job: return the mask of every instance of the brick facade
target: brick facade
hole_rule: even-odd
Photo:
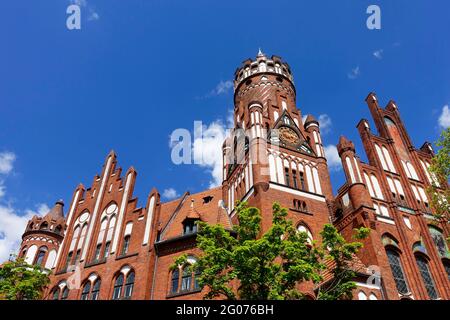
[[[428,267],[436,295],[430,298],[449,299],[449,254],[444,242],[444,252],[438,252],[435,242],[440,240],[439,233],[448,238],[448,227],[433,224],[430,208],[422,192],[433,180],[426,168],[434,153],[428,144],[417,150],[412,145],[394,102],[390,102],[386,108],[379,107],[375,94],[369,94],[367,101],[379,134],[372,134],[366,119],[357,125],[370,163],[361,163],[352,142],[341,136],[338,147],[347,181],[339,190],[337,196],[333,195],[327,163],[321,139],[319,122],[310,114],[303,122],[301,111],[296,107],[296,91],[289,65],[277,56],[268,57],[259,51],[255,60],[248,59],[236,70],[234,85],[234,129],[223,145],[223,181],[222,186],[195,194],[185,193],[178,199],[163,203],[156,188],[150,191],[145,208],[137,208],[133,192],[137,174],[133,167],[123,175],[114,152],[107,155],[100,175],[95,176],[89,189],[80,184],[76,189],[64,218],[61,201],[43,218],[33,217],[25,231],[20,253],[31,263],[38,262],[52,269],[51,284],[45,294],[45,299],[113,299],[201,299],[204,293],[196,287],[195,274],[189,274],[182,268],[169,270],[175,259],[185,252],[193,262],[200,252],[195,245],[195,220],[218,223],[231,230],[237,219],[234,208],[236,201],[244,199],[262,211],[262,231],[269,229],[272,219],[271,208],[274,201],[289,209],[288,216],[300,230],[307,232],[316,241],[324,224],[333,222],[342,234],[350,240],[354,227],[365,226],[371,229],[370,237],[364,241],[364,247],[356,259],[360,267],[356,281],[355,299],[429,299],[433,293],[428,280],[428,289],[423,282],[424,268]],[[408,289],[400,294],[385,249],[398,256]],[[380,267],[381,283],[368,281],[372,265]],[[313,285],[306,283],[299,286],[313,297]],[[46,247],[40,261],[36,261],[39,251]]]

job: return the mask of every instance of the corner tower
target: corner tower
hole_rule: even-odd
[[[64,204],[62,200],[58,200],[50,211],[43,217],[34,216],[28,223],[25,231],[22,237],[22,242],[20,251],[18,256],[25,259],[26,263],[39,265],[48,269],[53,269],[55,263],[58,250],[63,239],[66,226],[63,210]]]
[[[312,116],[307,116],[304,124],[302,120],[302,113],[296,105],[296,91],[290,66],[279,56],[268,57],[260,50],[255,59],[246,59],[235,72],[234,85],[234,127],[223,146],[224,163],[223,172],[223,198],[233,222],[237,223],[235,212],[236,201],[248,201],[249,205],[260,208],[262,216],[262,232],[266,231],[272,224],[272,204],[276,201],[289,210],[288,218],[292,220],[299,229],[308,231],[312,238],[319,238],[319,233],[325,223],[329,223],[329,206],[333,198],[327,163],[323,150],[319,122]]]

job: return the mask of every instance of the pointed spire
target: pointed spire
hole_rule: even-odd
[[[260,47],[258,51],[257,57],[261,57],[265,56]]]
[[[345,136],[342,135],[339,140],[338,146],[337,147],[339,155],[343,155],[341,154],[347,151],[351,151],[355,152],[355,147],[352,141],[348,140]]]
[[[304,125],[306,126],[311,123],[317,123],[315,124],[319,125],[319,123],[313,115],[309,114],[310,115],[307,115]]]
[[[49,217],[56,220],[56,219],[63,218],[64,218],[64,214],[63,211],[64,203],[61,199],[57,201],[56,202],[54,206],[45,216],[45,217]]]

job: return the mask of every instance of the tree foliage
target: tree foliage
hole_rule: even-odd
[[[187,267],[201,271],[198,277],[199,285],[208,289],[204,299],[212,299],[218,297],[224,297],[228,299],[267,300],[301,299],[306,296],[297,289],[300,282],[311,281],[318,286],[323,280],[322,274],[325,269],[325,260],[332,259],[335,263],[334,275],[338,280],[329,285],[318,290],[317,299],[338,299],[350,297],[355,285],[351,280],[355,274],[349,267],[354,255],[362,245],[360,242],[347,243],[335,228],[331,224],[326,225],[321,233],[322,242],[319,246],[315,240],[311,243],[306,232],[299,232],[287,218],[287,210],[277,203],[273,204],[273,218],[272,225],[265,233],[261,234],[261,217],[259,209],[247,206],[246,202],[240,202],[236,207],[239,223],[232,232],[219,225],[211,225],[199,221],[199,233],[197,237],[197,244],[202,253],[195,264]],[[177,258],[171,269],[188,264],[187,255]],[[366,237],[368,229],[362,228],[356,231],[359,238]]]
[[[439,141],[435,144],[440,148],[433,158],[432,163],[429,169],[434,182],[430,188],[428,188],[428,193],[430,196],[431,207],[435,210],[434,214],[438,220],[446,223],[450,222],[449,216],[450,208],[450,191],[448,187],[448,183],[450,174],[450,128],[443,131]]]
[[[41,299],[43,291],[49,283],[49,270],[43,269],[40,266],[27,264],[21,257],[13,261],[9,261],[0,266],[0,299],[13,300],[30,300]]]

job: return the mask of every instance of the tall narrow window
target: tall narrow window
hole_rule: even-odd
[[[440,230],[433,226],[429,226],[429,231],[434,243],[436,248],[438,252],[441,257],[450,257],[450,254],[448,249],[447,244],[442,232]]]
[[[73,254],[73,252],[69,252],[66,260],[65,268],[66,270],[69,266],[71,262]]]
[[[35,264],[39,266],[42,266],[43,262],[47,249],[46,247],[44,247],[40,248],[40,249],[36,259]]]
[[[175,294],[176,293],[178,292],[179,280],[179,269],[174,269],[172,273],[171,286],[171,293]]]
[[[296,189],[298,189],[297,175],[295,170],[292,171],[293,179],[293,187]]]
[[[195,268],[194,275],[194,290],[199,290],[200,288],[199,279],[198,279],[201,274],[201,272],[200,268],[196,267],[198,268]]]
[[[87,281],[84,286],[82,290],[81,299],[82,300],[89,300],[89,296],[91,287],[91,285],[90,281]]]
[[[97,279],[94,283],[91,295],[91,300],[98,300],[99,296],[100,289],[101,283],[101,279]]]
[[[288,186],[290,186],[289,172],[289,168],[286,168],[285,166],[285,184]]]
[[[403,271],[399,254],[391,249],[386,249],[386,252],[394,280],[396,284],[397,289],[400,294],[407,294],[409,290],[407,284]]]
[[[60,287],[56,288],[53,290],[52,299],[55,300],[59,300],[59,296],[60,290],[59,288]]]
[[[109,255],[110,246],[110,242],[108,242],[110,241],[106,242],[104,252],[104,258],[106,259]]]
[[[449,282],[450,280],[450,262],[447,260],[445,260],[443,261],[444,267],[448,276]]]
[[[64,288],[62,292],[61,299],[62,300],[66,300],[68,296],[69,292],[69,290],[67,286],[65,287]]]
[[[187,291],[191,290],[191,284],[192,274],[188,266],[185,266],[183,269],[182,275],[181,286],[181,291]]]
[[[122,253],[120,254],[124,255],[127,254],[129,247],[130,241],[130,237],[128,234],[124,239],[123,247],[122,248]]]
[[[81,250],[80,249],[76,251],[76,253],[74,261],[75,264],[78,262],[81,254]]]
[[[98,244],[96,247],[95,255],[94,260],[97,261],[100,259],[101,249],[101,244]]]
[[[305,190],[306,188],[305,189],[305,184],[304,173],[303,172],[299,172],[300,182],[301,190]]]
[[[416,261],[425,286],[430,299],[437,299],[438,297],[436,289],[429,268],[428,263],[424,258],[420,256],[416,256]]]
[[[128,275],[127,276],[125,286],[124,294],[124,298],[128,299],[131,298],[134,286],[135,276],[135,275],[134,271],[130,271]]]
[[[124,283],[124,277],[122,273],[120,273],[117,277],[114,286],[113,295],[112,299],[115,300],[116,300],[120,299],[122,291],[123,281]]]

